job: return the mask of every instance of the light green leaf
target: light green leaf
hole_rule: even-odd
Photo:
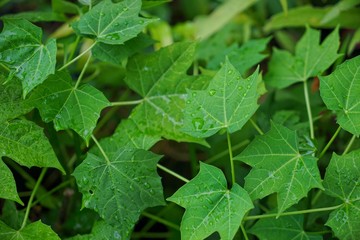
[[[17,191],[16,183],[12,173],[10,170],[0,158],[0,183],[1,189],[0,194],[0,198],[7,199],[18,202],[19,204],[24,205],[22,201],[19,197]]]
[[[257,236],[261,240],[273,239],[280,240],[321,240],[323,239],[321,235],[310,235],[306,233],[303,227],[304,223],[304,215],[295,215],[293,216],[283,216],[277,219],[260,219],[248,232]]]
[[[137,55],[129,59],[125,81],[129,87],[143,97],[143,101],[131,113],[130,118],[138,125],[139,129],[150,135],[162,137],[178,141],[197,142],[205,144],[205,141],[190,136],[180,131],[180,129],[183,125],[185,102],[187,95],[186,88],[200,89],[206,83],[200,78],[186,75],[186,72],[190,66],[193,60],[195,48],[195,44],[187,43],[177,43],[149,55]]]
[[[43,120],[46,122],[54,121],[55,128],[56,130],[71,129],[75,130],[87,143],[91,137],[93,130],[100,115],[101,110],[110,105],[103,93],[90,85],[85,84],[77,88],[72,84],[72,80],[69,74],[65,72],[57,72],[56,74],[49,76],[49,78],[33,92],[29,99],[30,103],[38,108]]]
[[[8,78],[10,80],[14,75],[20,79],[22,83],[24,97],[34,88],[45,80],[48,75],[54,73],[56,61],[56,42],[54,39],[50,39],[45,45],[42,42],[42,29],[23,19],[3,19],[4,25],[3,31],[0,35],[0,61],[10,69],[10,74]]]
[[[22,12],[14,14],[7,14],[1,17],[3,17],[9,19],[24,19],[33,22],[62,22],[66,21],[66,19],[65,15],[51,11],[30,11],[26,12]]]
[[[337,116],[337,121],[342,128],[356,135],[360,135],[360,73],[359,75],[360,67],[360,55],[347,61],[338,66],[334,72],[329,75],[324,77],[320,76],[320,93],[322,98],[328,109],[335,111]]]
[[[296,46],[295,57],[286,51],[275,49],[269,63],[269,70],[265,78],[265,82],[274,87],[280,88],[284,88],[298,82],[305,82],[308,78],[318,76],[323,72],[340,56],[337,52],[339,45],[339,40],[338,27],[319,45],[320,39],[320,31],[315,30],[308,27],[305,33]]]
[[[181,237],[188,240],[197,239],[204,239],[216,231],[220,234],[221,239],[232,239],[237,231],[245,214],[254,207],[247,192],[237,184],[235,183],[231,189],[227,189],[227,184],[226,179],[221,170],[213,166],[200,162],[200,171],[196,177],[182,187],[172,196],[167,199],[185,208],[186,210],[181,223]]]
[[[160,5],[173,1],[171,0],[142,0],[142,9],[146,9],[154,7]]]
[[[93,209],[98,212],[105,221],[119,229],[119,234],[122,239],[128,239],[132,229],[137,221],[142,210],[146,208],[160,205],[164,205],[161,181],[157,173],[156,166],[160,156],[144,150],[129,148],[123,148],[114,141],[107,139],[100,142],[101,149],[96,148],[91,150],[84,162],[77,167],[73,174],[75,177],[80,190],[83,195],[83,206]]]
[[[9,83],[5,84],[5,77],[0,74],[0,122],[4,122],[7,120],[13,119],[21,115],[30,111],[33,107],[27,104],[25,100],[22,97],[22,88],[20,80],[15,78]]]
[[[139,34],[147,25],[156,19],[151,19],[153,20],[137,17],[141,9],[141,0],[125,0],[118,3],[114,3],[110,0],[103,0],[80,18],[81,19],[72,25],[76,33],[88,37],[97,39],[96,41],[108,44],[121,44]]]
[[[348,10],[354,7],[358,4],[360,4],[360,0],[341,0],[343,1],[339,1],[336,5],[334,5],[328,13],[322,18],[321,23],[322,24],[323,24],[327,23],[336,18],[337,18],[342,11]]]
[[[202,138],[211,136],[222,129],[226,129],[231,133],[241,129],[244,124],[248,121],[258,108],[257,100],[264,91],[261,89],[262,85],[261,75],[259,75],[258,70],[247,79],[243,79],[240,74],[227,59],[223,66],[214,77],[211,81],[209,86],[204,90],[188,90],[188,97],[186,102],[184,126],[181,130],[195,137]]]
[[[343,156],[339,156],[334,153],[326,170],[324,181],[325,193],[329,195],[337,198],[344,202],[341,208],[332,211],[326,224],[331,227],[337,237],[344,240],[354,240],[359,239],[360,233],[360,150],[357,150]]]
[[[139,127],[136,122],[135,122],[131,119],[125,119],[127,120],[122,120],[122,121],[118,127],[116,128],[115,132],[110,138],[111,141],[116,141],[120,146],[125,147],[135,148],[148,150],[149,149],[157,142],[161,140],[160,136],[155,136],[147,134],[143,132],[139,129]]]
[[[128,41],[121,45],[109,45],[104,43],[100,43],[96,44],[92,50],[92,53],[94,57],[100,60],[118,65],[126,58],[133,55],[143,49],[149,46],[154,42],[151,38],[144,34],[139,34],[138,36]]]
[[[256,137],[242,153],[234,158],[249,165],[253,168],[245,179],[245,188],[249,193],[253,200],[262,198],[276,192],[277,193],[278,211],[279,214],[296,203],[302,198],[307,195],[308,191],[313,188],[322,188],[321,180],[316,158],[310,155],[303,155],[299,152],[298,139],[296,132],[277,124],[272,123],[272,127],[270,131],[264,135]]]
[[[15,230],[11,228],[1,221],[0,222],[0,239],[5,240],[32,240],[37,239],[56,240],[60,240],[60,239],[56,233],[52,230],[50,226],[44,224],[40,221],[35,222],[28,225],[24,228],[20,230]]]

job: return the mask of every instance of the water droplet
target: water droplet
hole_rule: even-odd
[[[241,80],[241,77],[239,76],[236,77],[237,80]]]
[[[139,23],[142,24],[144,23],[144,20],[140,20]]]
[[[193,92],[192,95],[194,97],[196,97],[197,93],[195,92]]]
[[[229,71],[226,73],[231,74],[234,72],[232,70],[227,70]]]
[[[211,96],[214,96],[216,94],[216,90],[215,89],[211,89],[209,92],[210,97]]]
[[[101,16],[105,16],[105,13],[101,12],[100,15]]]
[[[242,86],[239,86],[238,89],[239,90],[241,91],[243,88]]]
[[[251,85],[247,85],[247,89],[250,89],[251,87]]]
[[[54,117],[57,119],[61,119],[62,118],[60,114],[58,114]]]
[[[201,118],[194,118],[192,121],[193,125],[196,130],[199,130],[203,128],[204,124],[204,120]]]
[[[130,9],[127,7],[123,7],[123,11],[128,11]]]
[[[187,100],[186,103],[189,104],[192,102],[189,100]]]
[[[246,97],[247,95],[247,93],[244,93],[243,96]]]
[[[89,134],[89,130],[86,129],[83,131],[83,135],[86,136]]]

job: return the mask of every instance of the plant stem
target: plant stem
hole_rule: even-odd
[[[303,214],[310,213],[327,211],[331,211],[339,208],[344,205],[342,204],[339,205],[330,207],[312,209],[300,210],[301,211],[286,212],[279,214],[278,213],[259,215],[249,216],[244,218],[245,221],[252,220],[267,218],[279,217],[286,216]]]
[[[173,171],[159,164],[157,164],[157,167],[165,172],[166,172],[175,177],[179,179],[180,180],[185,181],[183,182],[187,183],[191,181],[189,180]]]
[[[307,82],[308,81],[304,81],[303,83],[304,89],[304,93],[306,105],[309,122],[310,132],[310,138],[313,139],[315,138],[314,133],[313,122],[311,108],[310,100],[308,91]]]
[[[85,73],[91,58],[91,55],[93,54],[90,53],[86,62],[84,65],[82,70],[79,76],[75,85],[74,89],[78,89],[77,88],[79,85],[83,77],[84,73]]]
[[[336,131],[333,135],[332,137],[322,151],[319,156],[319,159],[323,157],[323,156],[326,152],[337,136],[341,129],[341,127],[339,126]]]
[[[264,135],[264,133],[256,123],[256,122],[251,119],[250,120],[250,121],[253,126],[260,135]]]
[[[353,135],[348,144],[342,155],[344,155],[348,153],[353,144],[355,139],[357,138],[355,137],[357,136]]]
[[[179,231],[180,229],[181,228],[177,225],[171,222],[161,218],[155,215],[148,213],[144,211],[142,214],[144,216],[154,220],[165,225],[166,226],[170,227],[171,228]]]
[[[95,143],[104,157],[108,165],[112,164],[111,163],[108,157],[102,147],[97,140],[93,134],[92,137],[92,138]]]
[[[63,182],[54,188],[42,195],[35,201],[32,203],[31,207],[35,206],[35,205],[48,196],[52,195],[53,193],[66,186],[72,182],[72,180],[68,180],[64,182]]]
[[[19,231],[23,229],[26,225],[27,219],[28,219],[33,200],[40,185],[40,184],[44,177],[47,171],[47,168],[43,168],[35,185],[32,191],[32,193],[28,202],[25,214],[21,227]]]
[[[91,46],[81,53],[76,57],[72,59],[72,60],[68,62],[59,69],[59,71],[60,71],[64,69],[76,61],[88,52],[95,46],[97,42],[94,42]]]
[[[228,150],[225,150],[221,152],[210,158],[205,161],[205,162],[209,164],[218,160],[219,159],[220,159],[228,154]],[[235,151],[249,144],[250,142],[250,140],[248,139],[245,140],[237,144],[232,147],[232,150]]]
[[[231,174],[232,184],[233,186],[236,182],[235,176],[235,172],[233,156],[231,143],[231,139],[230,134],[227,130],[227,139],[229,154],[230,164],[231,170]]]
[[[111,101],[111,106],[123,106],[132,105],[136,105],[141,103],[145,100],[144,99],[140,99],[138,100],[128,101],[112,102]]]
[[[161,233],[155,232],[137,233],[136,232],[131,235],[132,240],[133,239],[171,239],[169,238],[173,235],[172,234],[171,232],[159,232]]]
[[[248,236],[247,235],[246,231],[242,223],[240,226],[240,227],[243,234],[245,240],[249,240]]]

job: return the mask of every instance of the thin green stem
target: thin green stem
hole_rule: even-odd
[[[72,182],[72,180],[68,180],[64,182],[63,182],[54,188],[42,195],[35,201],[32,203],[31,207],[35,207],[34,206],[45,198],[51,195],[55,192],[66,186]]]
[[[323,192],[323,190],[318,190],[314,196],[311,201],[311,204],[312,206],[315,205],[315,204],[318,200],[322,194]]]
[[[242,223],[240,226],[240,227],[243,234],[245,240],[249,240],[248,236],[247,235],[246,231]]]
[[[136,232],[131,235],[132,240],[133,239],[170,239],[173,234],[170,232],[163,232],[159,233],[155,232],[137,233]]]
[[[173,171],[159,164],[157,164],[157,167],[167,173],[179,179],[180,180],[185,181],[183,182],[187,183],[191,181],[189,180]]]
[[[72,60],[68,62],[59,69],[59,71],[60,71],[64,69],[76,61],[91,50],[96,44],[98,42],[94,42],[91,46],[84,51],[76,57],[72,59]]]
[[[209,164],[214,162],[218,160],[227,155],[228,155],[228,150],[225,150],[221,152],[206,160],[205,162]],[[245,140],[237,144],[232,147],[232,150],[235,151],[249,144],[250,142],[250,140],[248,139]]]
[[[92,136],[91,136],[93,140],[97,146],[104,157],[108,165],[112,164],[111,163],[107,155],[103,149],[102,147],[97,140],[93,134]]]
[[[356,138],[356,137],[357,136],[353,135],[348,144],[342,155],[344,155],[348,153],[352,146]]]
[[[339,133],[341,129],[341,127],[339,126],[336,131],[333,135],[332,137],[322,151],[319,156],[319,158],[322,158],[323,156],[331,145]]]
[[[155,215],[148,213],[144,211],[142,214],[142,215],[158,222],[164,224],[164,225],[169,227],[171,228],[179,231],[180,229],[181,228],[177,225],[167,220],[161,218]]]
[[[68,59],[72,59],[74,55],[80,40],[80,36],[77,36],[76,40],[75,40],[73,49],[72,49],[68,58]]]
[[[84,65],[82,70],[79,76],[75,85],[74,89],[78,89],[77,88],[79,85],[83,77],[84,73],[85,73],[91,58],[91,55],[93,54],[90,53],[86,62]]]
[[[304,81],[303,85],[304,87],[304,93],[306,105],[307,111],[309,122],[310,134],[310,138],[313,139],[315,138],[314,133],[313,120],[312,116],[310,100],[308,91],[307,82],[308,81]]]
[[[264,133],[256,123],[256,122],[252,120],[254,119],[250,119],[250,121],[253,126],[260,135],[264,135]]]
[[[25,214],[20,230],[22,230],[26,225],[27,220],[29,216],[29,215],[33,200],[40,185],[40,184],[44,177],[47,171],[47,168],[43,168],[32,191],[32,193],[28,202]]]
[[[138,99],[140,100],[127,101],[113,102],[112,101],[111,106],[123,106],[132,105],[136,105],[141,103],[145,100],[143,99]]]
[[[235,172],[233,156],[231,143],[231,139],[230,134],[227,130],[227,139],[229,155],[231,171],[232,186],[233,185],[236,183],[235,175]]]
[[[301,211],[285,212],[280,214],[276,213],[270,214],[256,215],[252,216],[248,216],[243,219],[246,221],[259,219],[270,218],[286,216],[304,214],[318,212],[331,211],[339,208],[343,206],[343,204],[340,204],[340,205],[329,207],[312,209],[300,210]]]

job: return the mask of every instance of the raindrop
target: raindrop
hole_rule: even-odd
[[[114,234],[114,238],[117,239],[121,239],[121,236],[118,231],[115,231]]]
[[[245,97],[248,95],[245,93],[242,95]]]
[[[209,92],[210,97],[211,96],[214,96],[216,94],[216,90],[215,89],[211,89]]]
[[[204,124],[204,120],[201,118],[194,118],[192,121],[193,125],[196,130],[199,130],[203,128]]]
[[[234,72],[232,70],[227,70],[229,71],[226,73],[231,74]]]
[[[251,87],[251,85],[247,85],[247,89],[250,89]]]
[[[193,92],[192,95],[194,97],[196,97],[197,93],[195,92]]]
[[[239,86],[238,89],[239,90],[241,91],[243,88],[242,86]]]
[[[130,9],[127,7],[123,7],[123,11],[128,11]]]

